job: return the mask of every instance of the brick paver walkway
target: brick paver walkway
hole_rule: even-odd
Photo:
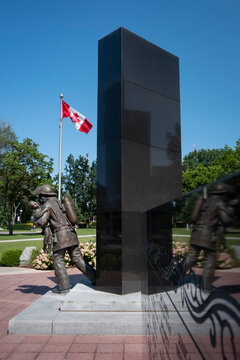
[[[147,359],[147,349],[146,338],[142,336],[111,336],[57,335],[8,335],[7,333],[9,320],[28,306],[40,296],[55,286],[55,279],[53,271],[42,272],[36,271],[33,273],[28,274],[0,275],[0,360],[49,360],[60,360],[64,359],[69,360],[124,360]],[[80,281],[81,273],[75,269],[69,269],[70,281],[75,282]]]
[[[9,320],[47,291],[55,286],[55,278],[52,271],[42,272],[35,271],[34,273],[25,274],[1,275],[0,278],[0,360],[64,360],[150,360],[149,354],[148,339],[144,336],[118,336],[76,335],[8,335],[7,333]],[[178,336],[169,336],[169,346],[167,355],[162,338],[160,335],[154,342],[155,350],[158,355],[155,360],[165,359],[180,360],[176,353],[176,348],[178,341]],[[202,359],[189,337],[183,336],[184,343],[192,360]],[[69,269],[70,281],[73,282],[80,280],[81,275],[79,271],[75,269]],[[203,350],[208,336],[199,336],[197,340]],[[205,358],[210,359],[209,353],[212,351],[206,348]]]

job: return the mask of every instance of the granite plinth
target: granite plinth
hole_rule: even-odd
[[[175,299],[174,304],[171,299],[174,293],[174,290],[164,293],[149,295],[144,295],[139,292],[122,295],[107,293],[95,290],[92,286],[84,284],[77,284],[68,294],[53,294],[50,290],[35,302],[9,321],[9,334],[58,334],[99,335],[146,335],[146,326],[150,329],[154,328],[154,334],[162,335],[163,325],[171,329],[171,334],[188,334],[187,328],[183,325],[182,318],[190,326],[192,334],[204,334],[206,326],[200,326],[194,320],[186,306],[183,306],[182,291],[180,287],[175,295]],[[237,325],[227,316],[226,319],[234,329]],[[194,289],[184,289],[184,293],[191,293]],[[211,319],[207,320],[205,324],[211,326]],[[221,329],[216,328],[218,334]]]
[[[94,287],[83,284],[77,284],[69,293],[63,294],[53,294],[50,290],[34,303],[10,320],[9,325],[9,334],[88,334],[101,335],[143,334],[141,304],[141,293],[134,293],[123,296],[96,291]]]

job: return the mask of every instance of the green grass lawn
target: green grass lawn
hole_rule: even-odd
[[[9,235],[0,233],[0,256],[1,256],[2,252],[9,249],[19,249],[23,250],[25,247],[36,246],[37,249],[41,249],[43,246],[43,237],[41,234],[37,234],[31,231],[27,231],[21,234],[17,234],[10,236]],[[189,237],[173,236],[176,235],[191,235],[191,231],[184,228],[173,228],[172,232],[174,241],[185,242],[189,245]],[[79,239],[80,243],[83,243],[96,240],[96,229],[77,229],[77,233],[79,236],[90,235],[94,235],[91,237],[84,237]],[[41,239],[41,240],[18,242],[10,242],[6,243],[1,241],[6,240],[12,240],[31,239],[35,239],[37,238]],[[231,239],[226,241],[228,246],[235,245],[240,246],[240,239],[233,240]],[[240,237],[240,233],[235,231],[231,231],[231,229],[227,232],[226,237],[230,236],[231,237]]]
[[[24,250],[25,247],[31,247],[33,246],[37,248],[37,249],[41,249],[43,246],[43,237],[41,234],[37,234],[29,231],[27,231],[23,233],[10,236],[6,234],[1,234],[0,232],[0,255],[1,257],[2,252],[6,250],[13,249],[19,249]],[[96,236],[95,238],[96,230],[94,229],[78,229],[76,233],[80,236],[88,235],[94,235],[91,237],[84,237],[79,239],[80,244],[81,243],[85,243],[91,241],[96,241]],[[29,239],[27,238],[32,239],[40,238],[40,240],[19,241],[15,242],[14,240],[22,240]],[[10,242],[1,242],[4,240],[13,240]]]
[[[172,234],[185,235],[190,235],[192,230],[191,229],[187,230],[186,228],[172,228]]]
[[[172,232],[173,234],[190,235],[192,230],[192,229],[180,228],[172,228]],[[240,237],[240,229],[227,228],[226,235],[227,236],[236,237]]]
[[[189,244],[189,238],[183,237],[175,237],[173,234],[173,241],[180,242],[187,242],[185,243]]]
[[[226,239],[226,243],[228,246],[232,246],[232,245],[236,246],[240,246],[240,240],[236,239],[238,240]],[[187,242],[185,243],[189,244],[189,239],[191,238],[181,237],[177,237],[173,235],[173,240],[177,242],[177,241],[180,242]]]
[[[96,235],[96,229],[77,229],[77,234],[80,235]]]
[[[43,248],[43,242],[42,240],[38,240],[36,241],[17,242],[12,241],[14,242],[2,243],[0,241],[0,256],[1,258],[1,254],[6,250],[13,249],[19,249],[24,250],[25,247],[35,247],[39,250]],[[96,237],[94,236],[93,237],[89,237],[81,238],[79,240],[80,244],[92,241],[96,241]]]
[[[40,234],[32,233],[25,233],[23,234],[8,235],[6,234],[0,234],[0,242],[4,240],[12,240],[29,239],[33,239],[37,238],[41,239],[44,237],[39,233]]]
[[[35,247],[40,250],[43,246],[43,244],[42,240],[37,241],[19,242],[0,243],[0,258],[2,254],[5,250],[15,249],[19,249],[24,250],[25,247]]]
[[[39,233],[36,233],[32,231],[22,231],[21,233],[17,233],[12,235],[4,234],[1,231],[0,234],[0,242],[3,240],[15,240],[22,239],[41,238],[42,240],[43,236]],[[96,229],[77,229],[77,234],[80,235],[95,235],[96,233]]]
[[[240,232],[235,232],[227,231],[225,235],[227,237],[235,237],[240,238]]]
[[[240,232],[237,230],[232,230],[231,228],[229,229],[228,229],[225,235],[227,245],[229,246],[233,245],[240,246]],[[176,235],[188,235],[190,236],[192,231],[191,229],[187,230],[186,228],[173,228],[172,230],[173,240],[181,242],[187,242],[185,243],[189,244],[189,237],[173,236]],[[232,239],[228,239],[228,237],[234,237],[238,238],[236,240]]]

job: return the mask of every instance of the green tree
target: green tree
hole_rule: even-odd
[[[11,149],[11,142],[17,140],[16,134],[14,132],[11,128],[11,126],[5,122],[0,120],[0,168],[2,164],[4,158],[5,152]]]
[[[185,193],[195,189],[199,187],[214,181],[223,176],[224,176],[224,174],[223,170],[220,165],[216,165],[210,166],[207,167],[202,164],[199,164],[195,169],[189,170],[184,171],[182,175],[183,193]]]
[[[240,141],[238,140],[234,149],[231,148],[226,145],[224,148],[218,149],[206,150],[202,149],[196,152],[191,152],[184,157],[183,164],[182,183],[183,181],[183,194],[206,184],[214,181],[220,178],[229,174],[240,170]]]
[[[196,168],[200,164],[201,164],[205,167],[211,166],[219,163],[219,157],[224,153],[224,149],[220,148],[222,149],[201,149],[197,151],[196,150],[191,152],[183,158],[183,171],[192,170]]]
[[[11,142],[17,140],[16,134],[14,132],[9,124],[1,120],[0,121],[0,169],[1,169],[6,152],[11,150]],[[0,192],[0,224],[6,223],[6,221],[4,211],[4,205],[3,207],[4,202],[3,193]],[[0,172],[0,189],[2,188],[3,184],[3,179]]]
[[[70,154],[66,161],[65,171],[63,175],[62,181],[65,193],[67,193],[72,199],[75,205],[78,215],[80,221],[88,222],[96,213],[96,162],[94,161],[89,167],[88,158],[81,155],[76,159],[74,159],[74,155]]]
[[[26,208],[26,204],[31,197],[34,190],[40,185],[45,183],[52,184],[51,174],[53,170],[53,159],[45,160],[49,156],[44,155],[38,151],[38,144],[27,138],[21,143],[17,141],[11,142],[11,150],[5,151],[5,156],[0,169],[1,182],[0,187],[0,191],[3,202],[3,211],[5,218],[5,222],[7,219],[10,225],[15,223],[17,211],[21,206]]]

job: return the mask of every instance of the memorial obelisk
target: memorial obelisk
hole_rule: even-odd
[[[123,28],[120,28],[99,41],[98,80],[98,150],[97,197],[97,270],[98,274],[97,289],[122,294],[142,290],[142,280],[148,269],[147,265],[141,250],[141,246],[148,236],[148,228],[154,225],[150,210],[181,195],[181,155],[180,122],[179,58]]]

